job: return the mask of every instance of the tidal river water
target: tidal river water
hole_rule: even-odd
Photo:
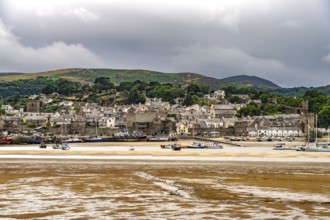
[[[330,168],[329,163],[292,162],[210,161],[196,160],[190,161],[170,160],[118,160],[100,159],[96,160],[68,159],[31,159],[0,159],[0,219],[130,219],[258,219],[329,219],[330,213]]]

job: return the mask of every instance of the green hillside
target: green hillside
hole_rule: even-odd
[[[149,83],[150,82],[169,83],[175,86],[186,86],[192,83],[205,84],[209,85],[212,89],[219,89],[231,86],[238,88],[254,88],[252,89],[267,91],[274,94],[278,94],[301,97],[307,90],[317,90],[327,95],[330,95],[330,86],[317,87],[313,88],[300,87],[292,88],[282,88],[268,80],[253,76],[239,75],[222,79],[218,79],[195,73],[164,73],[155,71],[143,70],[111,69],[92,69],[72,68],[70,69],[65,69],[42,72],[30,73],[20,73],[10,72],[0,73],[0,85],[2,88],[2,95],[9,95],[19,88],[26,93],[38,92],[40,89],[35,79],[41,78],[56,79],[65,79],[74,82],[78,82],[82,84],[94,82],[95,79],[101,77],[106,77],[110,78],[110,81],[118,85],[122,82],[131,82],[139,80]],[[23,82],[19,82],[22,80],[26,80]]]
[[[99,77],[109,77],[113,83],[118,84],[124,81],[130,81],[141,80],[147,82],[156,81],[162,83],[170,83],[174,85],[187,85],[191,83],[197,83],[210,85],[214,89],[225,87],[229,85],[240,87],[251,87],[259,89],[272,88],[278,88],[278,86],[272,84],[265,80],[263,81],[258,78],[258,80],[242,81],[237,80],[234,82],[226,81],[194,73],[167,73],[145,70],[136,70],[114,69],[86,69],[77,68],[73,69],[65,69],[34,73],[0,73],[0,81],[14,81],[22,79],[35,79],[39,77],[61,78],[76,82],[85,83],[90,82],[94,82],[95,79]]]
[[[279,86],[268,80],[260,78],[260,77],[255,76],[241,75],[237,75],[239,76],[234,76],[221,79],[226,82],[241,83],[257,85],[262,85],[277,88],[279,88]]]
[[[79,81],[94,82],[95,78],[102,77],[108,77],[113,83],[118,84],[124,81],[130,81],[141,80],[147,82],[156,81],[164,83],[168,83],[179,84],[184,81],[184,77],[178,74],[166,74],[159,72],[144,70],[131,70],[109,69],[76,69],[71,71],[61,74],[61,77],[73,79],[71,80],[75,81]]]

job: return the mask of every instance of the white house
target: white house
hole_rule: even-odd
[[[271,136],[275,137],[280,136],[278,137],[297,136],[303,136],[303,128],[302,119],[300,115],[298,114],[285,114],[283,115],[258,116],[256,116],[254,121],[252,125],[250,126],[254,128],[255,129],[250,128],[249,134],[252,136],[252,134],[258,136]]]
[[[71,101],[63,101],[59,103],[60,106],[69,107],[73,106],[73,102]]]
[[[115,127],[116,120],[115,117],[108,117],[107,121],[107,125],[106,125],[109,129],[111,126],[111,128]]]
[[[14,109],[11,105],[7,104],[8,105],[2,105],[1,108],[2,109],[6,112],[9,113],[13,111]]]
[[[217,98],[218,99],[224,99],[225,97],[225,91],[223,90],[217,90],[213,93],[213,97]]]
[[[205,119],[204,121],[208,129],[209,128],[220,128],[224,126],[223,120],[218,118],[208,118],[210,119]]]
[[[115,121],[116,123],[115,117],[102,117],[98,119],[98,127],[102,127],[113,128],[115,127]]]
[[[287,137],[292,136],[296,137],[303,136],[304,134],[302,131],[302,129],[298,127],[291,127],[287,128],[279,127],[267,127],[263,128],[258,128],[257,131],[257,136],[262,137]]]
[[[52,98],[48,98],[45,96],[44,95],[41,99],[41,100],[44,104],[48,104],[53,102],[53,99]]]

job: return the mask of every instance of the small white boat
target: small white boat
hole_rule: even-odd
[[[68,143],[62,143],[62,150],[70,150],[70,145],[69,147]]]
[[[189,144],[188,148],[197,149],[199,149],[206,148],[203,143],[194,143],[190,145]]]
[[[210,141],[206,141],[208,142],[198,142],[200,143],[195,142],[192,144],[188,146],[188,148],[201,149],[207,148],[210,149],[223,149],[223,146],[216,142]]]
[[[181,151],[181,145],[177,143],[176,143],[172,145],[172,150],[177,151]]]
[[[69,143],[79,143],[83,142],[82,139],[76,138],[69,138],[65,140],[64,141],[64,142]]]
[[[285,145],[285,143],[278,143],[274,145],[273,150],[288,150],[288,149]]]
[[[173,145],[174,144],[164,144],[159,146],[162,148],[165,149],[172,149]]]
[[[314,152],[330,152],[330,145],[327,143],[321,144],[317,143],[317,144],[311,146],[305,145],[307,146],[301,146],[297,148],[297,151]]]
[[[85,142],[104,142],[104,138],[98,137],[94,136],[96,137],[91,137],[85,140]]]
[[[160,141],[158,142],[163,141],[169,141],[169,137],[167,136],[159,135],[155,135],[157,136],[152,136],[147,138],[147,140],[151,142],[155,142]]]
[[[212,149],[223,149],[223,146],[220,144],[216,142],[210,141],[208,142],[204,142],[203,144],[205,148]]]
[[[70,146],[68,145],[69,144],[64,142],[60,144],[58,143],[53,146],[53,149],[57,149],[68,150],[70,149]]]
[[[177,150],[181,150],[181,144],[177,143],[171,143],[173,144],[168,144],[160,145],[162,149],[168,149]]]

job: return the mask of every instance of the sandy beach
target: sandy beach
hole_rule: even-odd
[[[173,151],[170,149],[161,149],[159,146],[165,142],[101,142],[97,143],[76,143],[70,144],[71,149],[67,151],[53,149],[51,144],[45,149],[40,149],[38,145],[4,145],[0,147],[0,158],[65,158],[69,159],[72,158],[76,159],[80,158],[85,159],[127,159],[168,160],[201,160],[226,161],[230,160],[245,161],[271,161],[304,162],[330,162],[330,153],[324,152],[301,152],[293,150],[282,150],[278,151],[272,149],[274,142],[239,142],[245,147],[237,147],[224,144],[224,149],[192,149],[184,148],[180,151]],[[181,146],[187,146],[194,141],[180,141]],[[301,143],[297,142],[289,142],[285,144],[293,147]],[[134,151],[128,150],[133,147]]]

